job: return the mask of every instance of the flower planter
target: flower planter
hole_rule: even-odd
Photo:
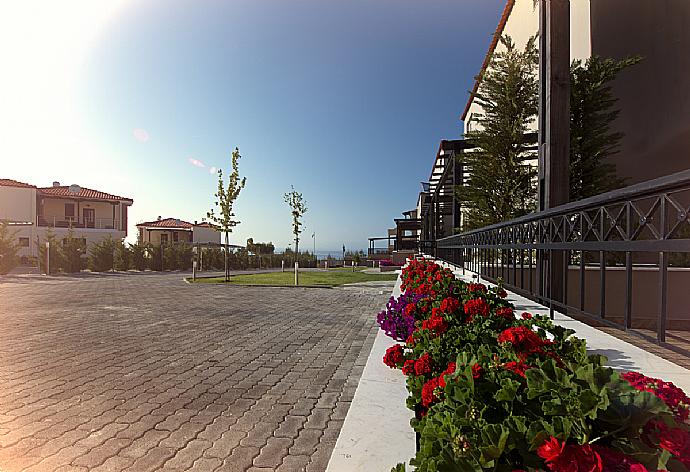
[[[454,278],[451,271],[429,261],[413,261],[403,269],[402,296],[392,299],[376,320],[388,335],[405,344],[396,344],[387,350],[383,363],[406,374],[408,393],[407,406],[416,412],[412,425],[417,435],[417,453],[411,464],[421,471],[451,470],[564,471],[586,470],[591,472],[660,470],[687,471],[690,464],[690,427],[687,422],[690,409],[690,399],[673,384],[634,373],[619,374],[606,366],[604,356],[588,356],[585,342],[572,336],[572,332],[554,324],[546,317],[515,313],[500,287],[489,288],[481,284],[467,284]]]

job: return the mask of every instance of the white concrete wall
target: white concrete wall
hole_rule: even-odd
[[[36,189],[5,186],[0,186],[0,220],[6,220],[16,222],[36,222]]]

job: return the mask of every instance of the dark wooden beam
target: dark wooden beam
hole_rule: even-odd
[[[569,202],[570,92],[570,0],[540,0],[540,22],[539,109],[539,198],[540,210],[544,210]]]
[[[567,203],[569,199],[570,101],[570,0],[539,0],[540,14],[539,59],[539,210],[543,211]],[[547,282],[545,286],[540,282],[540,294],[557,301],[564,301],[563,286],[565,263],[562,251],[539,251],[538,280]]]

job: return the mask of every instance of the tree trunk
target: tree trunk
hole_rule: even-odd
[[[225,270],[225,282],[228,282],[229,278],[228,257],[229,236],[227,232],[226,231],[225,236],[224,266]]]
[[[299,250],[299,240],[297,237],[295,240],[295,262],[298,262]]]

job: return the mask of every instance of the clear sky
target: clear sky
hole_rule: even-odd
[[[130,240],[136,223],[161,216],[200,221],[212,205],[216,182],[215,168],[228,169],[231,149],[239,145],[243,157],[239,167],[248,182],[235,207],[241,223],[231,236],[232,242],[243,244],[248,236],[284,247],[291,242],[290,214],[281,197],[293,184],[308,202],[303,245],[312,248],[311,232],[315,232],[318,251],[367,247],[367,237],[384,235],[402,211],[415,207],[420,181],[427,181],[439,140],[461,136],[460,115],[499,18],[505,0],[131,0],[66,0],[61,2],[28,0],[0,5],[0,57],[4,58],[0,81],[0,176],[48,187],[54,179],[66,185],[74,183],[135,199],[130,212]]]

